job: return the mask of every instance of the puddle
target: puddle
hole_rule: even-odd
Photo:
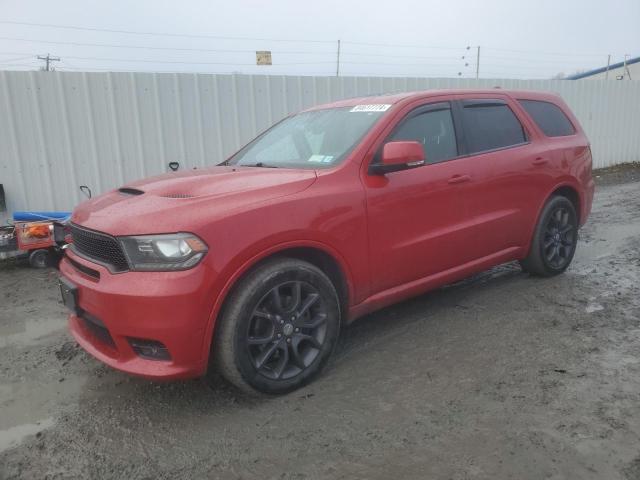
[[[48,318],[43,318],[23,320],[16,319],[14,323],[5,324],[0,326],[0,348],[19,345],[21,346],[37,344],[39,339],[42,337],[65,328],[66,324],[66,319],[62,318]]]
[[[19,445],[27,436],[34,435],[41,431],[51,427],[55,424],[53,418],[47,418],[35,423],[30,423],[19,425],[0,431],[0,452]]]

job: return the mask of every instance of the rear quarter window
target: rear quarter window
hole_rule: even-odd
[[[573,135],[575,132],[575,128],[562,110],[556,105],[550,102],[533,100],[518,100],[522,106],[546,136],[555,137]]]
[[[462,112],[468,151],[471,154],[523,144],[527,141],[525,131],[516,116],[507,104],[497,102],[472,100],[463,102],[463,108]]]

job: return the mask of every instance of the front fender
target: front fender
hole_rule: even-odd
[[[246,249],[230,262],[228,268],[220,272],[219,277],[221,281],[217,282],[220,286],[214,302],[206,327],[203,343],[203,357],[206,366],[209,360],[210,348],[214,335],[216,323],[225,301],[234,287],[244,275],[261,262],[278,254],[285,254],[289,250],[296,248],[311,248],[322,252],[328,255],[336,261],[344,277],[348,292],[348,298],[354,298],[354,287],[353,274],[349,265],[337,249],[330,245],[321,241],[308,239],[300,239],[281,242],[257,251],[255,247]],[[260,244],[266,243],[262,240]]]

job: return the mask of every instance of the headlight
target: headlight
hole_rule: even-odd
[[[119,240],[123,247],[132,270],[143,271],[171,271],[188,269],[197,265],[204,256],[208,249],[205,243],[193,234],[183,233],[175,234],[149,235],[140,236],[120,237]]]

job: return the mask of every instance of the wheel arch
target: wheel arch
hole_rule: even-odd
[[[581,212],[582,203],[580,195],[577,189],[573,186],[568,184],[563,185],[559,186],[548,195],[543,205],[553,196],[560,195],[558,196],[563,196],[569,200],[573,205],[575,209],[579,226],[582,224],[582,210]]]
[[[334,285],[339,297],[341,315],[344,320],[348,314],[350,300],[353,298],[353,286],[351,274],[345,261],[334,249],[322,243],[314,241],[307,241],[303,242],[289,242],[275,246],[249,258],[227,280],[212,310],[204,340],[205,358],[205,367],[207,366],[215,338],[216,322],[222,313],[231,294],[240,281],[261,265],[275,258],[293,258],[306,261],[314,265],[326,274]]]
[[[578,224],[581,225],[582,213],[580,209],[582,204],[582,199],[580,195],[579,190],[573,183],[568,180],[557,184],[547,192],[538,206],[534,221],[531,226],[527,237],[529,241],[523,251],[523,258],[527,256],[531,247],[532,239],[544,207],[552,196],[560,195],[566,197],[571,201],[575,208],[578,221]]]

